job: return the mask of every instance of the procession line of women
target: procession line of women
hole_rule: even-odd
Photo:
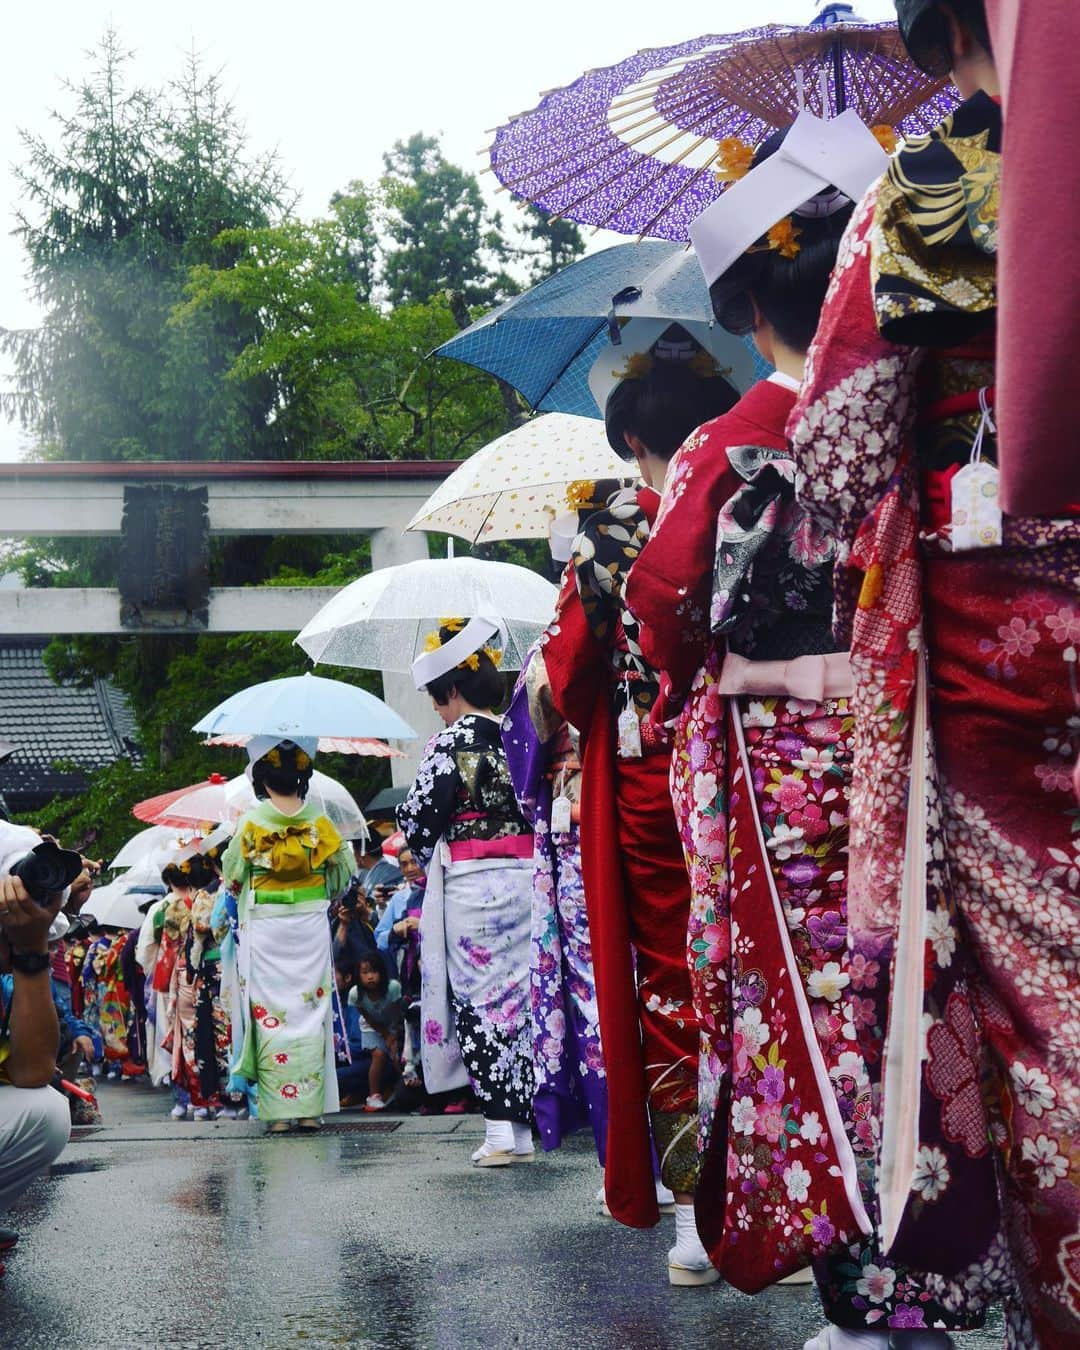
[[[579,522],[554,621],[529,659],[503,732],[537,842],[528,846],[505,791],[504,760],[492,727],[495,687],[461,695],[499,624],[478,618],[435,635],[432,691],[451,730],[431,744],[404,820],[418,850],[444,855],[445,880],[430,932],[446,949],[451,1009],[474,1047],[466,1070],[491,1103],[487,1157],[514,1160],[519,1136],[495,1129],[503,1115],[520,1125],[528,1098],[497,1100],[492,1064],[515,1065],[515,1086],[527,1087],[521,979],[528,905],[518,876],[532,846],[541,914],[566,874],[566,926],[586,926],[571,898],[583,888],[598,1014],[573,970],[574,944],[559,949],[563,985],[587,997],[563,1003],[561,1022],[534,997],[534,1045],[553,1027],[587,1059],[602,1044],[606,1095],[544,1086],[599,1128],[610,1212],[634,1226],[656,1222],[655,1166],[676,1191],[677,1241],[668,1261],[673,1282],[706,1282],[714,1271],[751,1293],[812,1262],[829,1325],[806,1348],[945,1346],[1004,1302],[1010,1346],[1054,1350],[1080,1342],[1080,1193],[1071,1163],[1080,1099],[1072,1040],[1080,935],[1071,768],[1080,742],[1075,662],[1080,524],[1064,502],[1059,519],[1005,517],[997,504],[993,400],[1001,113],[981,0],[901,0],[901,30],[916,61],[951,72],[964,100],[942,125],[890,157],[852,113],[824,123],[808,114],[750,151],[746,189],[727,191],[690,229],[720,325],[752,339],[776,373],[735,400],[692,338],[674,326],[646,353],[631,353],[606,407],[610,444],[634,463],[645,485],[616,492]],[[467,968],[478,920],[505,939],[482,944],[483,981]],[[497,1032],[475,1035],[477,1001],[510,1009]],[[455,839],[514,877],[465,872]],[[433,1022],[432,1050],[444,1052],[454,1023]]]

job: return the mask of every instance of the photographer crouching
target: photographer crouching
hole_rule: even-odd
[[[0,1211],[6,1210],[61,1153],[70,1135],[70,1114],[67,1099],[49,1085],[55,1075],[59,1040],[59,1025],[50,982],[49,938],[66,895],[83,870],[73,871],[78,856],[41,841],[27,850],[29,830],[0,823],[0,971],[12,974],[11,992],[0,1010]],[[0,1248],[14,1246],[15,1234],[0,1229]]]

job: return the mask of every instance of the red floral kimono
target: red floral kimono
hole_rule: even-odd
[[[794,392],[776,378],[753,388],[734,409],[692,435],[673,463],[658,524],[630,576],[627,593],[647,658],[664,670],[671,711],[690,690],[676,724],[671,786],[692,884],[690,956],[696,1005],[702,1027],[701,1094],[703,1173],[696,1197],[699,1231],[725,1279],[753,1293],[812,1259],[828,1321],[851,1328],[971,1327],[979,1315],[955,1314],[929,1299],[919,1277],[886,1261],[871,1236],[876,1128],[868,1069],[859,1040],[875,972],[848,960],[846,944],[847,796],[851,760],[850,673],[846,655],[835,652],[831,628],[833,549],[794,503],[794,468],[783,429],[795,403]]]
[[[1080,1344],[1080,1182],[1075,1153],[1080,1126],[1080,1019],[1076,1008],[1080,948],[1080,834],[1070,772],[1080,738],[1077,652],[1080,647],[1080,521],[995,517],[993,436],[978,407],[992,403],[1000,112],[980,93],[930,136],[910,143],[856,212],[840,254],[791,431],[809,508],[840,540],[851,571],[838,577],[838,619],[852,637],[856,726],[849,896],[853,959],[876,965],[882,976],[876,1015],[885,1046],[881,1179],[884,1233],[894,1252],[940,1273],[939,1292],[965,1291],[969,1298],[1007,1294],[1010,1345],[1056,1350]]]
[[[582,870],[594,957],[600,1027],[609,1086],[609,1120],[605,1180],[607,1205],[616,1219],[634,1227],[658,1222],[652,1155],[653,1138],[665,1183],[676,1192],[694,1191],[697,1178],[696,1128],[698,1033],[685,957],[689,888],[668,790],[670,739],[650,725],[648,714],[657,694],[656,675],[641,658],[634,622],[621,602],[625,575],[646,540],[660,500],[655,492],[645,488],[617,493],[606,508],[590,516],[577,540],[554,622],[542,641],[553,700],[559,714],[580,731],[582,740],[581,833]],[[631,709],[641,742],[639,755],[617,755],[617,718]]]

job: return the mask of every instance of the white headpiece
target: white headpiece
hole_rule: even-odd
[[[819,119],[808,111],[801,112],[777,151],[732,185],[691,224],[690,236],[709,287],[759,238],[792,211],[807,216],[830,215],[851,201],[857,201],[885,170],[889,159],[879,141],[852,109],[828,121]]]
[[[423,652],[412,661],[411,670],[416,688],[421,691],[431,682],[454,669],[489,642],[492,637],[499,635],[501,648],[506,649],[506,635],[501,621],[489,617],[477,616],[470,619],[463,628],[445,643],[431,651]]]
[[[716,325],[667,319],[632,318],[620,325],[620,342],[618,346],[606,341],[589,371],[588,380],[590,391],[601,414],[605,411],[608,398],[615,387],[627,376],[629,362],[636,356],[652,355],[655,359],[675,363],[692,361],[703,351],[716,360],[718,374],[731,375],[732,371],[719,369],[724,364],[719,354],[731,355],[732,336]],[[686,338],[668,341],[663,335],[673,326],[683,329]]]
[[[572,555],[573,542],[580,530],[579,517],[577,512],[571,511],[553,519],[549,526],[549,546],[553,561],[565,565]]]
[[[250,766],[267,754],[272,749],[288,739],[313,760],[318,750],[318,737],[294,737],[275,734],[253,736],[247,743],[245,747]]]

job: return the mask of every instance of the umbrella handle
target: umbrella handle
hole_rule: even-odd
[[[639,287],[631,285],[622,289],[612,297],[611,308],[607,316],[607,324],[610,341],[615,346],[621,346],[622,342],[621,331],[618,320],[617,307],[634,303],[641,298],[642,292]]]

